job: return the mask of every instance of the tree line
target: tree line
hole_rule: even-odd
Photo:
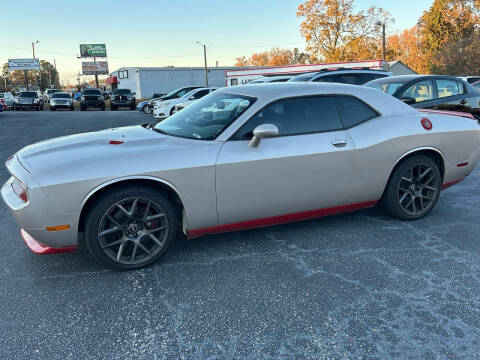
[[[49,62],[44,60],[40,60],[40,69],[36,71],[31,70],[27,71],[27,77],[29,85],[38,86],[41,91],[43,91],[47,88],[51,87],[60,88],[60,80],[58,72],[55,68],[55,66]],[[13,88],[25,88],[25,76],[24,71],[17,70],[9,72],[8,67],[8,63],[4,63],[2,67],[0,77],[0,91],[9,91]]]
[[[275,48],[268,51],[253,54],[249,57],[242,56],[236,59],[236,66],[269,66],[379,59],[383,57],[381,28],[384,23],[387,30],[394,22],[393,16],[382,8],[373,6],[366,10],[355,11],[355,0],[306,0],[298,6],[297,16],[303,19],[299,29],[306,42],[306,51]],[[390,61],[399,60],[419,73],[456,74],[480,73],[480,0],[434,0],[432,6],[424,12],[415,25],[398,33],[387,35],[385,60]]]

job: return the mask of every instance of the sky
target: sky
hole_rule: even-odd
[[[52,62],[54,58],[62,80],[73,82],[81,68],[81,60],[76,58],[81,43],[106,43],[110,71],[126,66],[203,66],[203,49],[196,41],[207,44],[209,66],[215,66],[217,60],[220,66],[233,66],[236,57],[266,50],[275,47],[305,49],[305,41],[300,34],[299,27],[302,19],[296,17],[296,9],[302,0],[182,0],[178,1],[160,0],[86,0],[76,1],[54,0],[43,2],[29,0],[15,1],[0,0],[1,22],[4,36],[0,37],[0,64],[6,63],[8,58],[32,57],[32,41],[39,41],[35,47],[36,57]],[[393,33],[414,25],[423,12],[431,6],[433,0],[355,0],[356,10],[365,9],[372,5],[382,7],[391,13],[395,21],[386,32]]]

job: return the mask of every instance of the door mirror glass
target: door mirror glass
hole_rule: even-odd
[[[259,144],[261,139],[266,138],[272,138],[278,136],[279,131],[278,130],[277,126],[272,124],[263,124],[256,127],[253,132],[253,137],[250,142],[249,145],[251,147],[258,147]]]
[[[401,101],[405,103],[406,104],[411,105],[416,103],[416,99],[411,97],[404,97],[400,99],[402,100]]]
[[[136,92],[132,92],[132,95],[136,95]]]

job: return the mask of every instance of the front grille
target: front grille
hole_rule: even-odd
[[[128,99],[128,97],[126,96],[116,96],[115,95],[114,100],[119,101],[127,101]]]
[[[85,101],[97,101],[98,99],[98,97],[96,96],[85,96]]]

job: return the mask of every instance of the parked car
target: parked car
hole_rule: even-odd
[[[17,100],[15,104],[15,109],[17,110],[34,109],[39,110],[43,110],[44,106],[44,101],[37,91],[23,91],[19,93]]]
[[[6,106],[4,101],[3,98],[0,98],[0,112],[4,112],[2,111],[6,110]]]
[[[132,110],[135,110],[136,106],[135,92],[133,92],[129,89],[117,89],[113,91],[111,98],[111,110],[116,110],[120,107],[128,107]]]
[[[189,101],[195,101],[205,96],[218,89],[219,88],[197,88],[192,90],[184,95],[173,99],[164,100],[156,104],[153,109],[154,117],[162,120],[174,114],[175,110],[175,105]]]
[[[49,103],[50,101],[51,95],[57,92],[59,92],[62,90],[54,89],[46,89],[44,92],[43,96],[44,98],[44,102]]]
[[[187,93],[195,89],[202,88],[201,86],[189,86],[187,87],[182,87],[175,90],[157,99],[152,99],[152,103],[153,107],[162,101],[180,98],[181,97],[185,95]]]
[[[105,102],[102,93],[99,89],[93,88],[87,88],[82,91],[82,93],[80,105],[80,110],[82,111],[86,111],[89,107],[93,107],[100,108],[102,111],[105,110]]]
[[[50,96],[50,111],[54,111],[58,109],[67,109],[74,112],[74,108],[73,101],[70,94],[66,92],[57,92],[51,95]]]
[[[403,75],[374,80],[366,84],[365,86],[380,90],[391,95],[416,108],[444,110],[470,113],[476,118],[480,120],[480,93],[468,83],[453,76],[433,75]]]
[[[158,99],[162,98],[165,94],[154,93],[150,99],[143,101],[138,103],[136,109],[145,113],[149,114],[153,112],[153,102]]]
[[[258,79],[252,81],[247,84],[269,83],[280,82],[285,82],[293,78],[294,78],[294,76],[290,76],[284,75],[286,76],[277,76],[265,77]]]
[[[340,83],[356,85],[362,85],[372,80],[392,76],[392,73],[380,70],[362,69],[333,69],[335,70],[325,69],[318,72],[302,74],[287,81],[292,82],[325,82]]]
[[[11,176],[1,190],[2,197],[19,225],[26,244],[37,253],[69,252],[76,249],[79,233],[83,233],[87,248],[94,258],[107,266],[124,270],[148,266],[160,258],[182,229],[188,238],[296,221],[372,207],[380,201],[388,214],[402,220],[416,220],[428,215],[436,204],[441,190],[458,183],[474,170],[480,158],[480,125],[469,117],[422,113],[395,98],[369,88],[337,84],[291,84],[249,85],[220,89],[160,123],[119,128],[52,139],[25,147],[7,160],[6,166]]]
[[[0,99],[4,99],[3,100],[5,104],[4,105],[5,109],[11,108],[9,109],[14,109],[16,99],[15,98],[11,92],[2,92],[4,93],[0,93]]]
[[[462,79],[464,81],[469,82],[467,83],[472,84],[476,82],[480,81],[480,76],[457,76],[457,78]]]
[[[172,114],[173,114],[187,107],[199,99],[198,97],[194,98],[192,96],[192,99],[188,99],[185,101],[176,105],[175,106],[172,112]],[[211,89],[210,93],[214,91],[218,90],[218,88],[211,88]],[[186,96],[187,98],[187,95]]]

